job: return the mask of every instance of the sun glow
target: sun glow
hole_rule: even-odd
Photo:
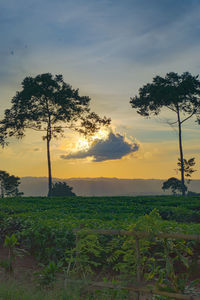
[[[98,140],[106,140],[109,134],[109,131],[105,129],[100,129],[96,134],[91,137],[92,142],[93,141]]]
[[[85,150],[86,152],[89,148],[90,147],[89,142],[87,139],[81,138],[77,141],[76,147],[76,151]]]
[[[95,143],[100,140],[106,140],[109,134],[109,130],[104,129],[100,129],[99,131],[92,136],[91,136],[87,138],[79,138],[76,144],[76,151],[86,151]]]

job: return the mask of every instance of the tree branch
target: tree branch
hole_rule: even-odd
[[[187,117],[181,121],[181,124],[190,118],[195,114],[195,111]]]
[[[37,131],[41,132],[39,131],[43,132],[47,130],[45,129],[39,129],[34,127],[28,126],[26,126],[27,129],[31,129]]]
[[[178,113],[177,112],[175,108],[174,110],[172,107],[166,105],[166,107],[174,112]]]
[[[171,126],[178,123],[178,121],[172,122],[168,122],[170,121],[166,122]]]

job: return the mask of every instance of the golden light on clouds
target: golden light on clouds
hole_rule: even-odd
[[[88,140],[84,138],[81,138],[77,141],[75,149],[77,151],[84,150],[82,151],[87,151],[90,147],[89,141]]]
[[[91,136],[87,138],[85,137],[79,137],[79,138],[76,143],[74,149],[71,150],[74,151],[76,152],[79,151],[88,151],[93,144],[100,140],[106,140],[108,138],[110,130],[105,128],[101,128],[98,132]]]
[[[97,163],[93,161],[92,157],[87,157],[80,159],[75,158],[67,160],[60,159],[60,156],[84,150],[86,152],[90,151],[92,144],[96,144],[103,139],[107,141],[110,131],[102,129],[89,140],[76,133],[68,131],[65,133],[65,137],[56,139],[52,142],[51,149],[52,164],[53,176],[58,178],[81,177],[107,177],[130,178],[156,178],[165,179],[172,176],[177,176],[174,170],[176,166],[178,154],[178,147],[177,140],[172,141],[144,142],[136,141],[139,146],[139,150],[130,155],[124,156],[120,159],[102,161]],[[46,176],[47,172],[46,153],[45,143],[39,135],[31,132],[31,134],[27,134],[23,141],[12,140],[8,147],[0,150],[0,161],[2,170],[6,170],[11,173],[17,176]],[[195,156],[197,167],[199,164],[199,139],[184,144],[185,156],[187,159]],[[199,171],[196,171],[192,178],[195,179],[199,178]],[[124,141],[129,141],[130,135]],[[116,130],[113,130],[116,136]]]

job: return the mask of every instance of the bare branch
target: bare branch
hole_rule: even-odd
[[[178,122],[179,121],[169,122],[170,121],[166,122],[171,126],[177,124]]]
[[[30,126],[26,126],[27,129],[30,129],[41,132],[46,132],[46,129],[41,129]]]
[[[192,117],[196,112],[194,110],[190,115],[181,121],[181,124]]]
[[[174,112],[177,112],[176,109],[175,109],[170,106],[166,105],[167,108]]]

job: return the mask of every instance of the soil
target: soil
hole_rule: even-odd
[[[34,272],[39,271],[40,267],[38,263],[34,257],[28,254],[24,254],[23,256],[17,256],[14,263],[13,264],[13,277],[18,279],[31,278],[29,279],[33,278],[33,276]],[[0,262],[8,258],[8,249],[4,248],[5,247],[0,247]],[[1,266],[0,271],[0,279],[5,279],[5,273],[3,268]]]

